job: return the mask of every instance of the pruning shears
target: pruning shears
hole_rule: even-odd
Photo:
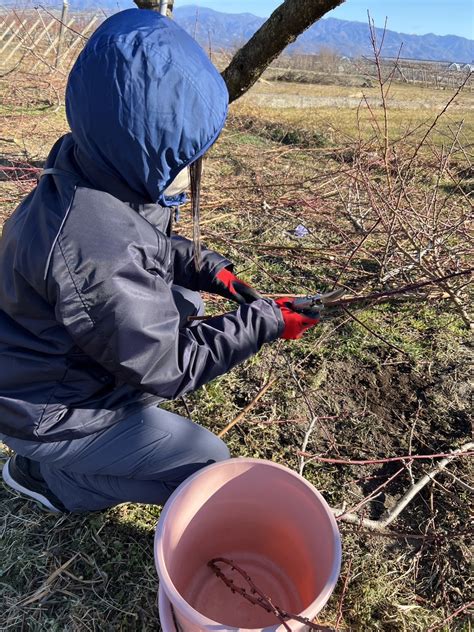
[[[334,315],[341,310],[340,298],[345,294],[345,289],[339,288],[330,292],[295,298],[288,306],[295,311],[306,315],[311,318],[325,319]]]
[[[349,306],[355,306],[359,308],[368,303],[377,304],[381,302],[386,302],[391,300],[393,296],[397,296],[454,278],[473,274],[474,268],[470,268],[441,277],[427,280],[418,283],[414,283],[397,289],[373,293],[362,296],[351,296],[343,299],[345,291],[342,287],[326,293],[319,293],[303,297],[289,298],[286,304],[288,308],[318,320],[330,318],[336,315]],[[205,320],[209,316],[189,316],[188,321]]]

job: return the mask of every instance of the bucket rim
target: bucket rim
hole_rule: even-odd
[[[235,457],[209,465],[199,470],[183,481],[173,492],[163,507],[156,527],[154,541],[154,560],[159,579],[159,584],[169,601],[177,609],[192,616],[196,625],[211,627],[213,631],[238,630],[245,632],[256,632],[262,628],[231,628],[209,618],[192,607],[182,596],[173,583],[167,569],[162,548],[163,530],[167,516],[171,511],[176,500],[184,490],[188,488],[193,482],[211,470],[223,468],[231,462],[237,461],[266,467],[271,467],[281,470],[297,479],[302,485],[306,486],[321,503],[325,509],[332,531],[334,551],[334,559],[330,575],[319,595],[305,610],[297,614],[302,617],[314,617],[315,615],[310,611],[313,604],[318,601],[318,613],[323,609],[333,592],[340,575],[342,556],[341,538],[337,523],[329,505],[322,495],[313,485],[297,472],[283,465],[263,459],[248,457]],[[269,632],[279,632],[285,629],[280,623],[263,629]],[[297,620],[287,620],[286,625],[297,624]]]

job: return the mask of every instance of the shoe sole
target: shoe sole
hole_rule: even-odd
[[[4,481],[10,488],[23,495],[39,503],[50,512],[58,514],[58,513],[63,513],[49,501],[46,497],[39,493],[30,490],[24,487],[14,480],[10,473],[9,468],[10,459],[8,459],[5,464],[2,470],[2,477]]]

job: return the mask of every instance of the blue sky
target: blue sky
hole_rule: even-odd
[[[452,34],[474,39],[474,4],[473,0],[347,0],[344,4],[332,11],[329,15],[336,18],[367,22],[367,8],[371,13],[377,26],[382,26],[387,15],[389,29],[410,34],[419,34],[434,33],[440,35]],[[193,4],[209,7],[222,12],[233,13],[249,12],[261,16],[267,16],[280,4],[282,0],[175,0],[175,6],[181,6]]]

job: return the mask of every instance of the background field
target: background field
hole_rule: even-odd
[[[317,85],[262,80],[232,108],[228,126],[208,157],[203,190],[202,229],[206,244],[229,256],[242,276],[265,293],[303,293],[329,289],[337,282],[350,293],[393,288],[424,279],[430,271],[449,273],[472,266],[471,204],[474,97],[468,89],[460,93],[430,130],[454,92],[395,83],[382,100],[380,87],[334,85],[328,81]],[[302,462],[298,451],[343,459],[379,459],[398,455],[443,453],[464,445],[471,437],[469,369],[471,360],[468,278],[356,312],[357,322],[347,313],[323,323],[299,342],[275,343],[234,371],[168,407],[218,432],[248,404],[271,376],[278,381],[227,437],[232,454],[270,459],[302,471],[332,505],[375,520],[392,507],[412,484],[435,465],[436,460],[357,466]],[[128,505],[89,516],[49,517],[0,486],[1,541],[0,594],[3,630],[54,631],[157,630],[156,585],[152,546],[159,507]],[[338,630],[424,631],[429,630],[470,630],[470,504],[472,500],[472,468],[468,458],[458,458],[422,491],[392,525],[378,533],[340,520],[344,561],[338,588],[319,621]],[[35,176],[55,139],[67,130],[62,99],[64,76],[49,73],[36,77],[21,67],[0,79],[0,214],[3,222],[35,183]],[[229,303],[207,296],[210,313],[233,309]],[[189,209],[185,206],[177,231],[190,235]],[[309,231],[303,239],[294,235],[299,224]],[[413,264],[413,251],[421,262]]]

